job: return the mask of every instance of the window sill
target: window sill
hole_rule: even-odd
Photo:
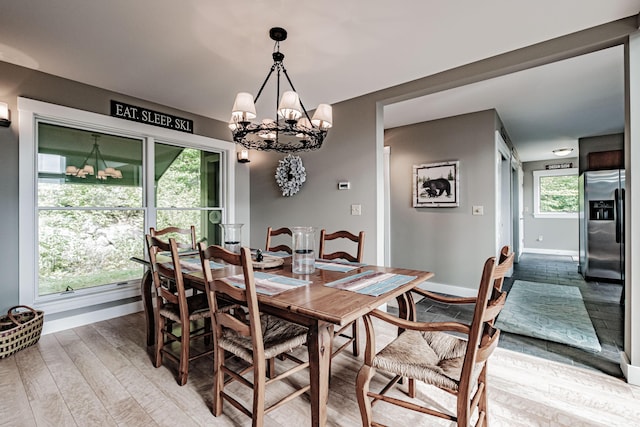
[[[548,213],[550,214],[542,213],[535,213],[534,212],[533,217],[537,219],[578,219],[579,216],[578,213]]]
[[[84,308],[98,304],[108,303],[129,298],[140,296],[140,282],[136,280],[118,285],[107,285],[98,287],[79,290],[66,294],[54,294],[36,298],[33,304],[27,304],[44,311],[48,314],[60,313]]]

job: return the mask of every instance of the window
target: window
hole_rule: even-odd
[[[129,260],[132,256],[143,257],[144,214],[142,184],[142,140],[40,122],[37,127],[38,153],[37,203],[38,233],[38,297],[109,284],[126,282],[140,278],[140,268]],[[109,177],[99,174],[111,167],[120,172],[121,178]],[[69,168],[80,171],[71,173]]]
[[[577,168],[548,170],[533,171],[534,205],[534,216],[541,218],[578,218],[578,172]]]
[[[145,257],[144,237],[150,227],[162,228],[171,225],[183,227],[195,224],[200,237],[211,243],[220,243],[218,223],[234,220],[234,173],[235,147],[233,143],[187,134],[23,98],[19,98],[20,122],[20,181],[19,186],[20,220],[20,303],[41,308],[51,314],[138,296],[143,268],[129,259],[133,256]]]

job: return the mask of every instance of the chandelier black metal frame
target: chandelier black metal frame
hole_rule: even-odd
[[[248,149],[275,151],[286,153],[315,150],[320,149],[329,129],[332,125],[332,110],[329,104],[319,104],[311,118],[303,105],[283,64],[284,54],[279,51],[280,42],[286,40],[287,34],[285,29],[278,27],[270,28],[270,38],[276,42],[272,56],[274,62],[268,74],[254,99],[249,93],[241,92],[236,97],[229,126],[232,132],[234,142],[239,144]],[[256,118],[255,105],[273,73],[277,75],[276,94],[276,102],[279,98],[281,103],[277,107],[275,119],[264,119],[259,123],[252,123],[251,119]],[[280,99],[280,85],[281,73],[285,77],[292,91],[285,91]]]

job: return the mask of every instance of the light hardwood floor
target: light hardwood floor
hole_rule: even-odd
[[[215,418],[211,413],[211,359],[192,364],[187,385],[179,387],[175,379],[175,370],[166,367],[154,368],[144,345],[143,316],[139,313],[45,336],[35,345],[0,361],[0,426],[189,426],[193,425],[236,426],[250,425],[250,420],[229,405],[225,405],[225,416]],[[489,362],[489,420],[491,426],[608,426],[640,426],[640,388],[631,386],[619,379],[596,372],[502,349],[498,349]],[[328,409],[330,426],[359,426],[361,421],[354,396],[355,375],[361,364],[360,360],[345,352],[334,360]],[[374,407],[374,416],[391,426],[448,426],[453,424],[380,403]],[[307,397],[303,396],[269,414],[266,420],[268,426],[309,426],[309,406]],[[436,406],[451,405],[451,397],[421,384],[418,396]],[[382,346],[395,333],[392,329],[379,327],[377,331]],[[286,385],[276,385],[276,389],[268,389],[268,399],[276,399]],[[303,370],[293,381],[304,382],[309,378]],[[247,388],[234,388],[242,396],[248,396]]]

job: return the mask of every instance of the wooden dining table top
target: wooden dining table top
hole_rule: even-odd
[[[275,268],[253,270],[291,278],[310,281],[308,285],[295,287],[275,295],[270,295],[258,293],[258,299],[262,306],[276,309],[278,314],[290,313],[300,322],[301,317],[328,322],[337,325],[345,325],[361,317],[372,310],[412,289],[433,276],[432,272],[401,268],[376,266],[363,264],[358,264],[356,269],[346,272],[327,270],[316,268],[313,274],[305,275],[292,273],[291,257],[286,257],[282,265]],[[367,271],[380,272],[410,276],[415,276],[415,278],[379,296],[374,296],[337,288],[326,285],[337,280],[343,279]],[[242,273],[242,267],[226,264],[224,268],[212,269],[212,275],[214,279],[224,278]],[[202,271],[183,271],[184,278],[197,288],[204,289],[204,279]],[[197,259],[198,255],[188,255]]]

